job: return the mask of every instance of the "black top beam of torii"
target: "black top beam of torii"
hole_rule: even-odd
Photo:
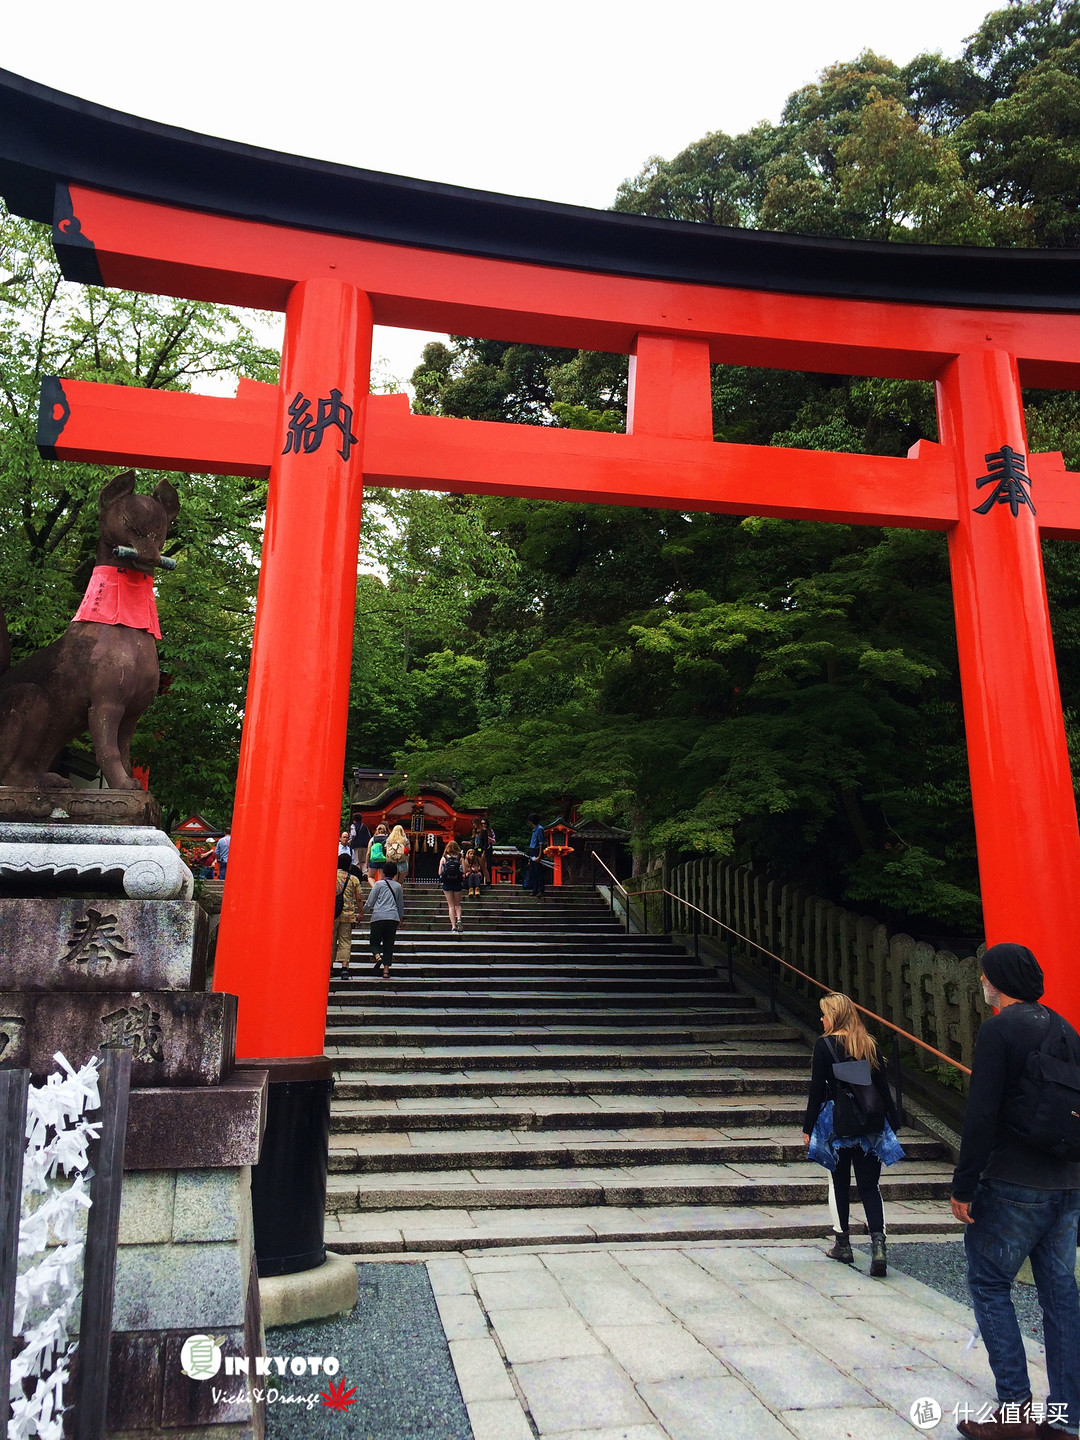
[[[190,209],[372,240],[487,257],[636,277],[850,299],[1061,312],[1080,312],[1080,252],[943,246],[819,238],[656,219],[462,188],[294,156],[205,135],[127,115],[0,70],[0,191],[14,213],[51,224],[57,183],[72,183]],[[95,279],[92,251],[61,247],[66,274],[82,281]]]

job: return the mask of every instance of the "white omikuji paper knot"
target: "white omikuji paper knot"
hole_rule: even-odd
[[[20,1260],[41,1255],[16,1281],[14,1337],[23,1344],[12,1360],[10,1394],[12,1413],[7,1426],[7,1440],[62,1440],[65,1386],[69,1378],[69,1362],[77,1342],[71,1339],[71,1323],[80,1294],[80,1274],[84,1247],[78,1216],[92,1204],[88,1190],[88,1145],[100,1132],[100,1123],[87,1121],[84,1114],[100,1107],[98,1060],[93,1059],[76,1071],[59,1051],[53,1058],[61,1069],[47,1076],[44,1085],[29,1087],[21,1217],[18,1247]],[[35,1380],[33,1391],[27,1396],[26,1380]]]

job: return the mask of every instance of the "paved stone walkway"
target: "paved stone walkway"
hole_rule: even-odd
[[[651,1440],[900,1440],[918,1433],[909,1418],[910,1405],[922,1396],[935,1398],[945,1414],[933,1434],[954,1435],[954,1406],[982,1406],[994,1393],[984,1347],[967,1348],[974,1321],[970,1310],[910,1277],[893,1271],[885,1281],[827,1260],[820,1245],[710,1241],[704,1243],[551,1248],[466,1254],[429,1259],[426,1264],[476,1440]],[[1041,1346],[1027,1340],[1034,1394],[1046,1395]]]

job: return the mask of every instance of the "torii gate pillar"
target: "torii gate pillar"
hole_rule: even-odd
[[[970,776],[987,944],[1016,940],[1047,962],[1047,1001],[1075,1018],[1080,1006],[1080,977],[1074,964],[1061,964],[1063,957],[1075,953],[1080,927],[1080,843],[1042,563],[1038,519],[1022,482],[1016,488],[1020,504],[993,503],[984,514],[992,486],[976,489],[971,478],[984,474],[1005,445],[1024,458],[1028,452],[1016,358],[1002,350],[958,354],[945,368],[937,382],[940,439],[955,457],[959,506],[957,523],[949,531],[949,549]]]
[[[289,1273],[322,1264],[331,1061],[323,1057],[334,890],[334,860],[341,809],[361,511],[363,440],[370,367],[372,308],[367,295],[353,284],[315,278],[295,284],[287,303],[277,433],[287,441],[271,463],[261,571],[232,830],[233,838],[215,968],[215,988],[243,995],[264,994],[268,1004],[239,1006],[237,1052],[270,1071],[266,1137],[252,1185],[260,1274]]]

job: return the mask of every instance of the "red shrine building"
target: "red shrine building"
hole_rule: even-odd
[[[462,807],[451,787],[432,783],[419,789],[414,796],[407,793],[406,777],[375,769],[355,769],[351,788],[351,818],[357,825],[364,824],[372,833],[380,822],[391,828],[400,824],[409,836],[410,848],[408,879],[413,880],[434,880],[445,845],[453,839],[464,846],[479,824],[487,818],[487,810]]]

